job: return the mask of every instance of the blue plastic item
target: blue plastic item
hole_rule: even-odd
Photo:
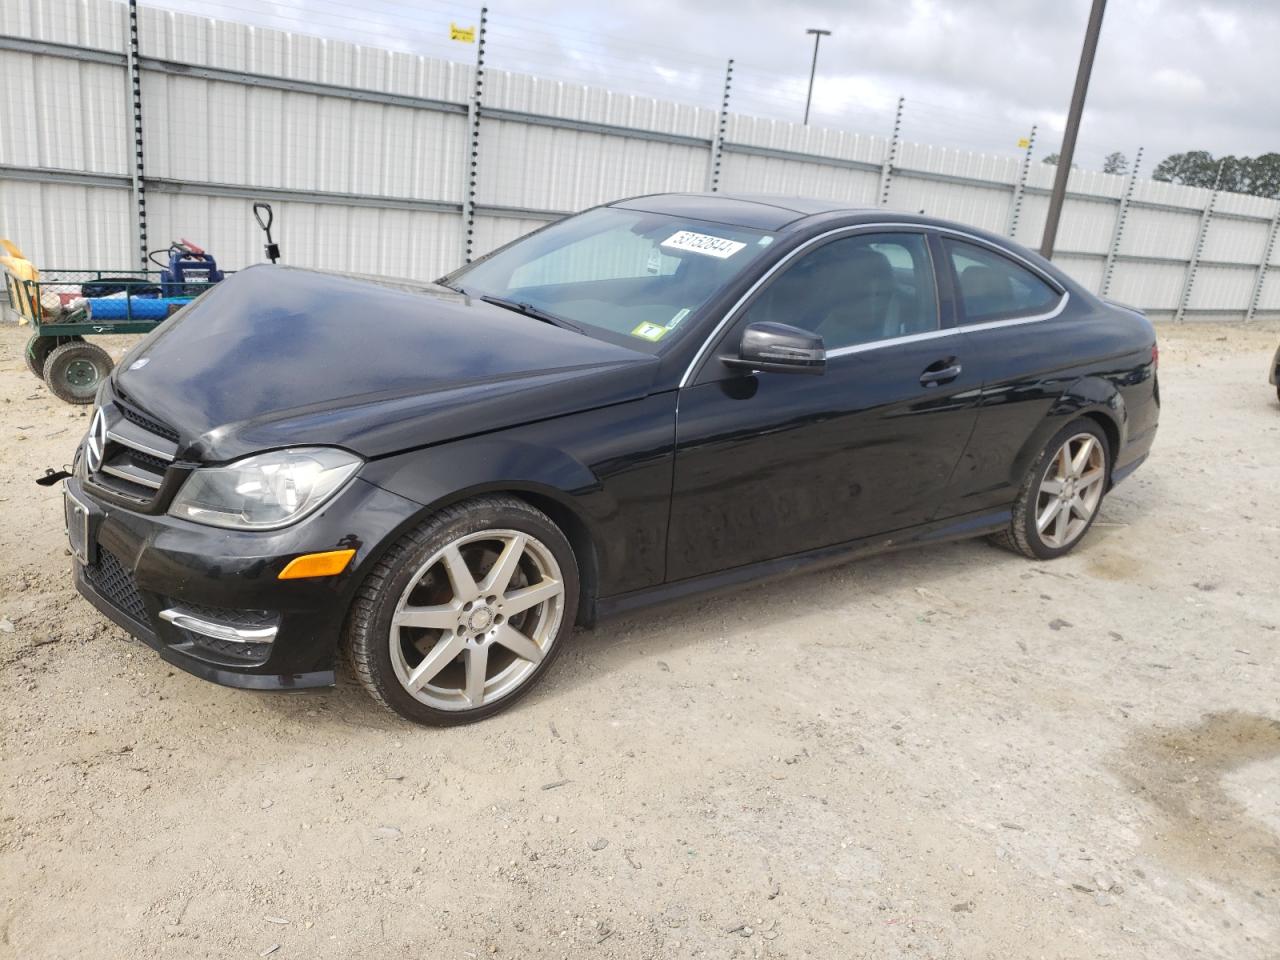
[[[192,297],[135,297],[128,298],[128,304],[125,297],[91,298],[87,300],[92,320],[162,320],[169,316],[174,309],[190,302]]]
[[[199,295],[205,286],[219,282],[223,279],[223,273],[218,268],[214,257],[184,240],[172,244],[169,249],[168,266],[161,271],[161,296],[166,297]]]

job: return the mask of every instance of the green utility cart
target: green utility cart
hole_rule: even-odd
[[[25,358],[31,373],[45,381],[52,393],[68,403],[91,404],[101,381],[111,372],[113,362],[106,349],[85,339],[101,335],[147,333],[193,299],[198,290],[194,287],[174,289],[172,284],[162,284],[161,271],[140,271],[127,276],[103,271],[62,269],[16,271],[8,268],[4,273],[10,309],[18,315],[19,322],[29,323],[33,331],[25,350]]]

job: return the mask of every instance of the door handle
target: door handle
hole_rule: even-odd
[[[950,357],[936,362],[925,368],[919,379],[922,386],[928,387],[948,383],[956,379],[962,372],[962,366],[957,362],[955,357]]]

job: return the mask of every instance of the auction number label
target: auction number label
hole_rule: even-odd
[[[729,258],[744,248],[746,244],[724,238],[688,231],[678,231],[659,245],[665,248],[680,250],[725,259]]]

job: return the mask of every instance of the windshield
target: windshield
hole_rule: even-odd
[[[646,212],[606,207],[588,211],[547,228],[445,278],[443,282],[473,297],[494,297],[566,320],[592,334],[600,331],[652,352],[677,339],[699,308],[765,250],[774,237],[762,231]]]

